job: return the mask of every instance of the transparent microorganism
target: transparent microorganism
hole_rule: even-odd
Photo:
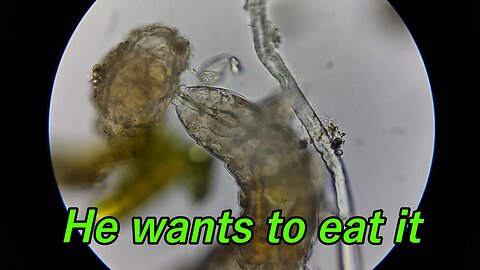
[[[271,246],[267,241],[267,228],[266,218],[270,216],[273,210],[281,209],[284,217],[301,216],[307,222],[307,226],[316,226],[318,221],[320,193],[316,186],[319,180],[312,166],[311,153],[299,146],[299,139],[288,124],[292,113],[291,107],[281,113],[284,100],[276,96],[261,103],[268,106],[259,106],[246,100],[236,93],[226,89],[203,86],[182,88],[175,101],[177,114],[187,132],[196,142],[223,162],[228,170],[234,177],[240,188],[239,195],[242,214],[254,218],[256,225],[253,230],[254,237],[251,243],[230,247],[221,247],[207,259],[205,269],[237,269],[238,265],[243,269],[300,269],[304,267],[311,251],[314,229],[308,232],[304,241],[296,245],[280,244]]]
[[[237,75],[241,73],[243,69],[239,60],[235,56],[228,54],[220,54],[206,60],[200,67],[198,71],[194,71],[198,79],[199,84],[204,85],[210,85],[210,86],[218,84],[227,80],[230,75]]]

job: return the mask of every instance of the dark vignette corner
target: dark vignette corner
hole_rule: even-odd
[[[438,263],[442,268],[463,269],[472,258],[467,256],[467,251],[473,249],[473,240],[469,238],[468,228],[472,228],[468,217],[472,215],[468,208],[471,204],[467,202],[470,198],[461,183],[462,179],[469,178],[460,167],[469,167],[465,164],[458,164],[468,160],[467,151],[460,153],[462,146],[458,142],[461,128],[469,128],[464,123],[468,109],[466,100],[473,83],[473,72],[469,65],[473,52],[473,16],[471,3],[466,1],[459,3],[439,1],[389,0],[406,25],[415,41],[423,59],[430,80],[435,110],[435,144],[433,161],[427,187],[418,209],[421,210],[425,223],[420,227],[419,234],[422,240],[420,244],[403,243],[396,246],[376,269],[427,269]]]
[[[11,190],[7,206],[7,223],[9,243],[13,244],[13,255],[6,258],[13,265],[8,269],[107,269],[92,251],[85,245],[80,243],[80,238],[77,233],[70,244],[63,244],[63,237],[67,217],[65,207],[59,193],[53,173],[49,151],[48,124],[50,97],[56,71],[64,50],[76,26],[93,2],[89,1],[32,1],[24,2],[12,1],[7,10],[7,30],[11,50],[7,51],[12,60],[10,67],[12,71],[11,81],[17,82],[8,105],[16,114],[10,130],[14,131],[12,143],[10,143],[11,152],[9,159],[13,165],[3,169],[11,171],[8,178],[12,187],[3,191]]]

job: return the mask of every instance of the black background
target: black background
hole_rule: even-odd
[[[66,220],[66,212],[53,176],[48,147],[48,117],[50,96],[56,70],[64,49],[74,29],[93,1],[33,1],[29,3],[17,1],[2,8],[3,29],[1,33],[4,53],[8,61],[4,63],[2,95],[3,122],[2,133],[6,135],[5,144],[8,150],[4,155],[2,184],[2,245],[14,253],[3,257],[14,264],[6,269],[107,269],[88,247],[80,243],[78,235],[70,244],[62,244]],[[467,254],[479,236],[474,231],[478,221],[477,215],[469,207],[474,197],[466,196],[476,178],[470,173],[475,167],[467,165],[468,155],[475,143],[473,128],[475,121],[469,120],[473,115],[474,106],[468,106],[474,92],[474,69],[470,68],[474,56],[473,35],[479,35],[473,29],[473,6],[468,1],[390,0],[392,4],[407,25],[419,48],[428,72],[434,98],[436,122],[436,142],[434,160],[427,188],[419,208],[427,222],[420,227],[421,244],[398,244],[377,269],[416,269],[431,268],[438,263],[441,269],[463,269],[473,260]]]

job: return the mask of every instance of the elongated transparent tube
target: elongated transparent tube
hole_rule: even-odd
[[[320,154],[335,181],[336,194],[337,198],[338,214],[343,220],[352,215],[351,203],[348,191],[346,175],[342,160],[330,146],[330,141],[326,129],[307,100],[281,57],[275,49],[276,45],[272,37],[279,34],[274,31],[266,13],[266,0],[247,0],[247,8],[249,12],[255,50],[260,61],[270,73],[279,83],[282,91],[289,101],[298,118],[305,128],[315,147]],[[359,260],[358,251],[348,246],[340,245],[340,254],[343,269],[356,269],[361,268]]]
[[[309,103],[306,99],[291,73],[286,66],[280,55],[276,51],[274,45],[270,38],[271,30],[271,24],[267,17],[266,12],[265,0],[248,0],[247,5],[250,14],[252,30],[255,48],[258,58],[275,79],[278,81],[283,92],[289,101],[298,118],[305,127],[315,147],[320,154],[330,172],[334,177],[336,184],[337,199],[340,217],[345,218],[351,215],[350,204],[347,191],[345,175],[341,160],[329,146],[330,142],[325,128]]]

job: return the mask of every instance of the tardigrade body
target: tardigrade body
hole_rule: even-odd
[[[247,244],[219,248],[209,258],[204,269],[258,269],[277,269],[282,270],[303,269],[310,253],[314,229],[317,223],[319,199],[314,180],[315,173],[312,169],[311,154],[299,145],[299,140],[291,128],[285,123],[281,123],[275,111],[279,106],[258,106],[244,99],[234,92],[225,89],[202,86],[200,87],[189,87],[179,92],[179,99],[175,101],[177,113],[183,125],[196,142],[224,162],[240,187],[239,197],[242,214],[254,218],[253,240]],[[266,221],[273,211],[278,209],[282,210],[282,216],[286,218],[296,216],[304,219],[309,229],[303,241],[295,245],[282,244],[272,245],[267,242],[268,229]]]

